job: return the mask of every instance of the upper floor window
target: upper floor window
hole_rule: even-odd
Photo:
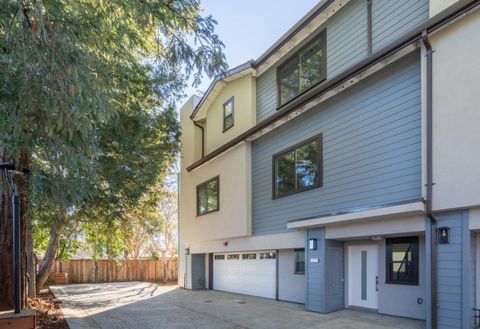
[[[223,106],[223,130],[224,132],[234,126],[234,97],[231,97]]]
[[[278,68],[279,106],[284,104],[306,90],[325,79],[326,75],[326,32],[324,29],[319,35],[296,53],[293,57],[289,59]]]
[[[418,284],[419,272],[419,258],[418,237],[404,237],[400,238],[392,238],[386,240],[386,283],[411,284]]]
[[[322,135],[317,136],[301,143],[273,156],[274,170],[273,169],[274,190],[273,196],[274,198],[288,195],[321,186],[322,184]]]
[[[197,186],[197,214],[198,216],[213,212],[219,210],[219,176],[211,179]]]

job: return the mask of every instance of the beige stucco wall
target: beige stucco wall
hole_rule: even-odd
[[[247,251],[270,250],[279,249],[302,248],[304,247],[305,243],[304,231],[299,230],[285,233],[262,235],[214,240],[193,243],[189,243],[188,246],[193,253],[210,253],[233,252]],[[229,244],[224,245],[225,241]]]
[[[440,12],[444,10],[459,0],[430,0],[429,7],[429,9],[430,17],[434,16]]]
[[[188,100],[182,107],[180,110],[181,143],[181,164],[186,167],[197,160],[201,158],[201,130],[193,124],[193,121],[189,118],[195,106],[201,98],[193,94]]]
[[[443,210],[480,205],[480,90],[479,86],[480,68],[478,57],[480,53],[480,12],[476,11],[465,17],[444,30],[432,36],[431,41],[434,50],[433,59],[433,178],[435,184],[433,188],[433,210]]]
[[[250,143],[241,143],[208,163],[188,173],[182,164],[180,183],[180,211],[179,226],[182,243],[186,244],[197,241],[201,241],[251,235],[251,176]],[[219,211],[200,216],[196,216],[196,186],[219,175]]]
[[[207,154],[221,146],[230,140],[236,137],[250,128],[255,124],[255,89],[255,78],[250,74],[245,76],[226,83],[226,84],[207,111],[205,130],[205,153]],[[234,126],[223,133],[223,104],[229,100],[233,95],[234,99]]]

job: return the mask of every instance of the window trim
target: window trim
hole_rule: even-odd
[[[197,185],[196,188],[196,209],[197,217],[209,214],[220,210],[220,188],[219,175],[218,175],[214,177]],[[199,189],[205,185],[209,185],[207,184],[213,181],[217,181],[217,205],[216,209],[208,211],[204,213],[200,214],[199,207]],[[208,197],[207,195],[207,199],[208,201]]]
[[[234,96],[233,96],[227,100],[223,105],[223,133],[234,127],[235,123],[235,114],[234,116],[235,111],[234,100]],[[225,109],[225,105],[230,102],[231,100],[232,106],[232,115],[231,113],[232,119],[232,124],[230,127],[226,128],[226,122]]]
[[[276,199],[281,198],[295,194],[318,188],[323,186],[323,132],[310,138],[272,155],[272,199]],[[276,183],[276,159],[281,156],[303,146],[304,146],[314,141],[317,141],[318,163],[317,161],[318,173],[317,171],[318,182],[312,186],[306,187],[300,189],[296,189],[290,192],[281,194],[277,194]]]
[[[294,259],[294,274],[303,275],[305,274],[306,261],[305,260],[305,249],[303,248],[299,249],[294,249],[295,256]],[[297,270],[298,252],[303,252],[304,254],[304,271],[302,272]]]
[[[281,108],[285,105],[293,101],[303,94],[325,81],[327,76],[327,29],[325,28],[317,34],[298,49],[294,53],[279,64],[276,68],[276,75],[277,97],[277,110]],[[280,78],[279,72],[283,67],[289,63],[302,52],[312,45],[314,42],[320,40],[322,56],[322,73],[318,82],[314,84],[308,88],[304,90],[299,92],[296,96],[282,104],[281,101]]]
[[[387,238],[385,250],[386,250],[385,259],[385,265],[386,269],[385,276],[385,284],[412,285],[419,285],[419,266],[420,268],[419,259],[419,236],[410,236],[408,237],[403,237]],[[412,260],[415,264],[414,280],[410,282],[400,281],[394,281],[390,280],[391,274],[392,253],[392,246],[396,243],[410,243],[414,244],[415,248],[412,252]]]

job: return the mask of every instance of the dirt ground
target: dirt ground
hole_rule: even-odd
[[[59,305],[60,301],[51,293],[50,289],[46,289],[42,289],[37,297],[29,300],[29,306],[37,311],[37,328],[42,329],[70,329],[64,317]]]

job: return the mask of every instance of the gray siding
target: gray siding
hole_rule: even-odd
[[[471,232],[471,248],[470,252],[471,270],[472,285],[473,289],[471,291],[471,299],[472,305],[477,305],[476,295],[477,287],[476,273],[477,261],[477,233]]]
[[[446,226],[450,228],[450,244],[438,244],[438,268],[437,272],[438,312],[438,325],[439,329],[467,328],[463,326],[463,313],[462,308],[467,307],[463,301],[463,288],[464,275],[463,271],[464,257],[470,257],[464,255],[464,242],[470,240],[465,236],[464,224],[465,226],[464,213],[456,213],[436,216],[438,227]]]
[[[320,27],[313,35],[326,28],[327,32],[327,79],[333,78],[366,57],[368,53],[368,23],[367,0],[358,0],[351,2]],[[429,0],[372,0],[372,44],[373,52],[380,49],[429,18]],[[274,113],[278,105],[277,100],[276,67],[275,65],[257,78],[257,122],[262,121]],[[305,43],[304,42],[284,57],[287,58]]]
[[[361,60],[368,55],[368,47],[367,0],[353,1],[331,18],[320,30],[326,27],[327,31],[327,79],[331,79],[340,73]]]
[[[277,96],[276,73],[276,67],[272,67],[256,79],[256,118],[257,122],[261,122],[269,116],[274,113],[277,106]]]
[[[352,2],[346,6],[317,30],[312,36],[326,28],[327,30],[327,79],[332,78],[344,70],[367,56],[368,52],[367,33],[367,9],[366,0]],[[277,96],[276,71],[277,67],[272,67],[257,78],[256,88],[257,100],[257,121],[258,123],[274,113],[278,105]],[[306,43],[305,42],[291,52],[293,53]]]
[[[373,0],[372,5],[372,43],[373,51],[380,49],[429,18],[429,0]]]
[[[324,271],[325,273],[325,231],[322,227],[321,229],[309,230],[306,235],[306,262],[307,288],[306,293],[307,297],[305,306],[307,310],[319,312],[324,312],[325,298]],[[308,240],[312,238],[317,239],[317,250],[308,250]],[[311,262],[312,259],[318,259],[318,262]]]
[[[421,198],[421,117],[420,74],[419,52],[414,54],[379,73],[375,76],[362,82],[356,87],[346,91],[253,142],[252,149],[252,200],[253,230],[254,234],[266,234],[286,231],[287,221],[289,220],[340,212],[354,208],[404,201]],[[272,199],[272,155],[284,149],[319,133],[323,133],[324,163],[324,183],[323,187],[277,199]]]
[[[344,242],[325,239],[325,230],[322,228],[316,229],[308,230],[306,234],[306,274],[307,276],[306,309],[312,311],[326,313],[338,310],[344,308],[344,285],[343,280],[344,276],[343,259],[343,254]],[[317,239],[317,250],[309,250],[308,245],[308,240],[312,238]],[[318,260],[318,262],[312,262],[312,258]]]

